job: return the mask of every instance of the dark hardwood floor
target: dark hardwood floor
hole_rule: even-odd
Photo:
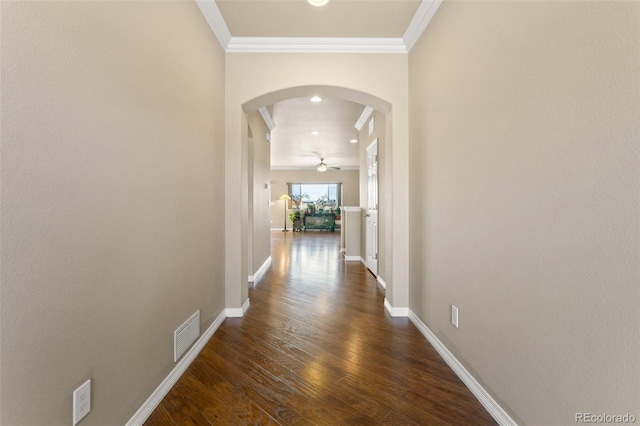
[[[272,232],[272,267],[249,291],[250,307],[244,318],[227,318],[189,368],[147,421],[146,425],[279,425],[494,425],[494,421],[411,322],[405,318],[392,318],[383,310],[384,293],[373,276],[358,262],[344,262],[339,250],[339,233],[292,233]]]

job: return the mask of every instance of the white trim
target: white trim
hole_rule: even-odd
[[[263,106],[259,108],[258,107],[258,111],[262,117],[265,123],[268,127],[271,132],[276,126],[270,113],[267,107]],[[268,139],[270,142],[270,137]]]
[[[241,308],[226,308],[225,311],[227,317],[243,317],[250,305],[250,300],[248,297],[247,299],[244,303]]]
[[[425,324],[409,309],[409,318],[430,343],[442,357],[456,374],[469,389],[499,425],[504,426],[517,426],[517,424],[497,402],[492,397],[487,390],[483,388],[473,376],[447,348]]]
[[[173,369],[136,412],[126,424],[126,426],[141,426],[148,418],[175,384],[196,357],[225,319],[225,311],[223,310],[204,333],[192,346],[189,350],[175,366]]]
[[[387,53],[406,54],[407,50],[402,38],[349,38],[327,37],[232,37],[226,50],[227,53]]]
[[[373,112],[374,110],[372,107],[366,106],[357,121],[354,126],[360,132],[362,128],[366,122]]]
[[[232,38],[231,34],[227,26],[215,1],[213,0],[196,0],[196,2],[207,22],[224,50],[226,51]]]
[[[410,52],[413,47],[420,37],[428,25],[440,6],[443,0],[422,0],[422,1],[417,11],[404,34],[403,41],[407,52]]]
[[[305,166],[274,166],[272,165],[269,170],[317,170],[316,166],[309,168],[311,167]],[[359,170],[359,166],[340,166],[340,170],[331,170],[331,168],[330,168],[326,171],[336,171],[355,170]]]
[[[259,280],[269,267],[271,265],[272,261],[272,257],[270,255],[261,266],[255,273],[254,275],[249,276],[248,281],[248,282],[252,282],[252,283]]]
[[[361,207],[355,206],[342,206],[341,209],[342,211],[353,212],[359,212],[361,211]]]
[[[393,317],[407,317],[409,314],[409,308],[407,307],[392,307],[392,306],[386,297],[385,296],[384,302],[384,306],[388,313]]]
[[[344,247],[340,248],[340,253],[345,253],[346,252],[346,248],[342,248]]]
[[[385,281],[383,280],[381,276],[377,276],[377,281],[382,288],[386,290],[387,286]]]
[[[345,254],[345,261],[361,261],[361,257],[359,256],[346,256]]]
[[[312,37],[233,37],[215,1],[211,0],[195,0],[198,6],[210,27],[224,50],[230,53],[377,53],[408,54],[424,31],[442,3],[442,0],[423,0],[417,10],[402,38]]]

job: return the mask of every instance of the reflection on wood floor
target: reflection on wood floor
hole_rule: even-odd
[[[272,236],[272,267],[249,291],[251,305],[244,318],[227,318],[193,363],[147,421],[147,425],[292,425],[367,425],[382,424],[405,425],[495,425],[493,420],[410,321],[405,318],[391,318],[383,308],[384,291],[377,286],[375,279],[359,262],[344,262],[339,251],[339,233],[286,233],[273,231]]]

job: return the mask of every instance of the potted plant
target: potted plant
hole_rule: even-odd
[[[294,232],[298,232],[301,231],[302,225],[301,214],[300,210],[295,210],[289,214],[289,219],[291,220]]]

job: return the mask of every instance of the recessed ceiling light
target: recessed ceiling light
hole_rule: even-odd
[[[317,131],[312,131],[312,135],[319,135],[319,132]]]
[[[316,103],[323,101],[321,100],[323,99],[318,96],[314,96],[310,99],[312,103],[313,102]]]
[[[354,143],[354,144],[358,142],[358,140],[357,139],[354,139],[350,140],[350,143]]]
[[[326,5],[329,1],[330,0],[307,0],[308,3],[314,6],[318,7]]]

